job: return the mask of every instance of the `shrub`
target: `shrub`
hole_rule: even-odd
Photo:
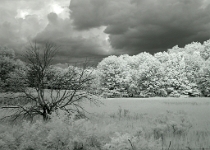
[[[162,97],[166,97],[168,94],[166,90],[164,89],[160,89],[157,91],[157,95]]]
[[[180,93],[177,92],[179,91],[174,91],[168,95],[171,97],[180,97]]]
[[[160,140],[155,140],[154,138],[146,139],[145,137],[141,136],[133,136],[127,133],[122,134],[117,132],[112,138],[111,136],[111,141],[108,143],[104,145],[104,149],[107,150],[152,150],[157,149],[155,150],[160,150],[161,148]]]
[[[28,149],[34,150],[38,149],[43,150],[52,150],[56,149],[61,150],[73,150],[81,148],[86,149],[96,149],[96,148],[100,149],[101,144],[96,135],[94,135],[94,126],[90,122],[83,119],[75,120],[73,116],[70,119],[64,112],[59,112],[58,116],[54,114],[50,117],[53,118],[48,122],[38,120],[33,123],[26,121],[23,122],[22,125],[16,125],[11,128],[5,126],[1,127],[0,132],[0,150],[13,150],[17,149],[24,150],[30,150]]]

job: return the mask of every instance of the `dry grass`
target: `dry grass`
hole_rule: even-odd
[[[159,146],[154,150],[179,150],[188,149],[205,150],[210,149],[210,104],[208,98],[147,98],[143,99],[131,98],[121,98],[117,99],[106,99],[102,100],[103,104],[99,107],[89,103],[82,104],[90,114],[88,116],[90,120],[83,124],[77,136],[83,135],[82,131],[88,132],[88,139],[105,149],[108,146],[115,146],[114,148],[108,148],[115,150],[116,148],[116,139],[118,142],[117,150],[120,147],[127,146],[129,150],[139,150],[143,147],[147,147],[152,145]],[[4,115],[3,114],[1,109],[0,115]],[[6,110],[4,113],[8,113]]]
[[[193,124],[198,126],[198,128],[210,127],[210,99],[208,98],[117,98],[113,99],[107,99],[101,100],[103,104],[99,107],[92,105],[88,103],[84,104],[84,106],[88,112],[94,113],[97,114],[107,114],[109,115],[117,112],[120,108],[122,109],[129,110],[130,113],[137,114],[148,114],[146,115],[152,118],[153,118],[162,113],[164,113],[168,111],[177,112],[185,112],[191,120]]]
[[[154,129],[161,130],[163,128],[172,127],[171,122],[175,122],[181,128],[185,126],[181,124],[183,120],[190,123],[189,127],[186,127],[186,132],[181,130],[180,129],[179,134],[172,134],[173,128],[167,131],[168,130],[163,129],[164,150],[170,147],[172,149],[182,149],[183,147],[186,149],[195,149],[210,148],[210,102],[209,98],[150,98],[140,99],[122,98],[120,99],[106,99],[101,101],[105,104],[100,107],[96,107],[92,105],[86,104],[84,105],[87,110],[96,115],[90,119],[96,124],[104,130],[109,132],[105,132],[110,135],[116,132],[123,133],[128,133],[134,135],[139,133],[143,131],[146,137],[154,137]],[[158,119],[167,117],[167,121],[163,123],[157,123]]]

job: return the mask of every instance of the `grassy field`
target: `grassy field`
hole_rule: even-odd
[[[92,104],[86,103],[84,106],[87,111],[91,113],[98,114],[106,114],[111,115],[115,113],[118,113],[120,109],[124,110],[128,110],[131,115],[138,114],[143,114],[149,116],[153,118],[158,116],[159,115],[168,111],[177,112],[185,112],[187,115],[193,122],[195,124],[200,128],[208,126],[209,128],[210,126],[210,98],[164,98],[160,97],[162,98],[112,98],[101,100],[103,104],[99,107]]]
[[[89,103],[83,104],[84,108],[91,113],[88,115],[89,119],[78,120],[73,123],[63,123],[65,119],[61,117],[53,119],[54,120],[47,124],[39,122],[34,124],[27,123],[23,123],[23,125],[14,127],[7,126],[6,128],[10,130],[6,135],[10,134],[17,137],[11,139],[16,139],[19,135],[23,135],[21,142],[17,144],[19,149],[26,149],[29,147],[32,149],[41,149],[84,150],[210,150],[210,98],[112,98],[100,100],[103,104],[99,107]],[[14,141],[5,140],[3,134],[5,130],[0,128],[0,150],[2,141],[6,141],[7,145]],[[51,144],[51,147],[46,148],[46,141]],[[8,146],[4,149],[13,149]],[[64,142],[59,145],[60,141]]]
[[[89,104],[88,103],[84,105],[87,111],[93,113],[89,116],[97,116],[90,119],[95,120],[95,124],[108,131],[110,134],[115,132],[124,133],[128,133],[134,135],[139,132],[145,132],[145,137],[151,137],[155,136],[163,138],[161,149],[203,149],[210,149],[210,98],[116,98],[112,99],[108,99],[102,100],[103,104],[99,107]],[[177,127],[175,132],[175,128],[171,129],[171,127]],[[106,128],[107,124],[109,129]]]

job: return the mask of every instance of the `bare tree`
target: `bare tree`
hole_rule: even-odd
[[[49,119],[49,115],[53,112],[59,109],[66,111],[68,114],[77,113],[83,115],[85,110],[81,104],[85,100],[91,101],[97,104],[98,101],[96,96],[91,93],[89,88],[92,80],[94,79],[92,75],[92,71],[87,69],[87,63],[86,61],[82,67],[69,67],[66,71],[60,72],[58,71],[52,74],[49,80],[49,73],[52,69],[52,63],[59,49],[59,47],[54,44],[49,42],[45,42],[44,44],[39,44],[35,43],[30,45],[27,50],[24,56],[27,63],[26,76],[22,78],[24,78],[25,83],[30,87],[24,88],[22,96],[24,98],[29,102],[25,105],[19,104],[16,109],[15,118],[21,116],[26,116],[32,118],[37,115],[41,115],[45,121],[46,120]]]

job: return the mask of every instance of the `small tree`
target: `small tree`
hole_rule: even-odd
[[[4,92],[8,90],[8,86],[6,81],[9,77],[9,74],[15,70],[16,66],[16,64],[13,56],[14,52],[14,51],[10,50],[12,49],[4,48],[0,47],[0,92]]]
[[[24,89],[22,96],[24,98],[28,101],[27,105],[19,104],[15,117],[24,116],[28,116],[32,118],[37,115],[41,115],[45,121],[46,120],[49,119],[49,115],[59,109],[63,110],[70,114],[75,113],[75,112],[81,115],[84,114],[84,109],[80,103],[84,100],[88,100],[92,102],[96,103],[96,97],[87,91],[88,85],[93,79],[91,75],[91,72],[86,70],[87,63],[84,63],[83,67],[76,69],[76,67],[70,67],[65,71],[54,73],[56,74],[50,76],[51,79],[49,81],[49,75],[52,70],[52,62],[55,57],[59,47],[54,44],[49,42],[44,42],[46,43],[40,44],[34,43],[29,46],[24,56],[27,63],[26,71],[26,75],[24,78],[25,85],[27,85],[30,87]]]

